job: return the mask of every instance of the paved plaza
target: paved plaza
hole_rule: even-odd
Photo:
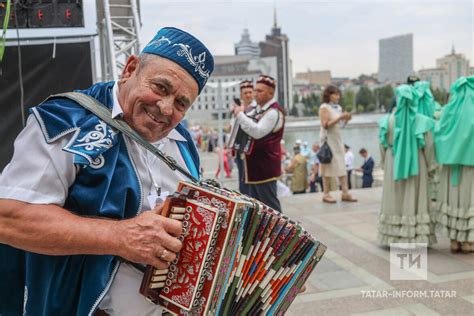
[[[377,188],[353,190],[353,195],[359,199],[359,203],[338,203],[333,205],[321,203],[321,193],[306,194],[287,197],[281,200],[283,211],[292,218],[300,221],[302,225],[321,241],[328,246],[328,250],[307,283],[307,291],[299,295],[287,314],[296,316],[311,315],[392,315],[400,316],[409,315],[474,315],[474,254],[451,254],[449,248],[449,240],[438,233],[438,243],[428,250],[428,281],[390,281],[390,251],[376,245],[376,227],[382,192],[382,187]],[[211,169],[215,160],[214,155],[203,155],[203,164],[206,178],[212,176]],[[235,173],[232,180],[226,181],[226,186],[235,187]],[[383,297],[397,294],[399,298]],[[421,298],[411,297],[420,292]],[[338,192],[335,197],[341,197]]]

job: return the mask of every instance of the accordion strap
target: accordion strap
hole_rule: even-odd
[[[112,118],[110,109],[91,96],[77,92],[67,92],[69,93],[64,93],[52,95],[45,100],[53,98],[67,98],[74,101],[97,116],[110,126],[122,132],[134,140],[140,145],[149,151],[166,164],[172,171],[176,170],[188,178],[195,183],[199,183],[199,181],[185,169],[177,163],[173,157],[165,155],[163,152],[144,139],[124,121]]]

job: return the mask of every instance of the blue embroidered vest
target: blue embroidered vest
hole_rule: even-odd
[[[69,190],[64,208],[80,216],[96,216],[119,220],[134,217],[141,210],[143,197],[140,182],[121,133],[114,131],[95,116],[73,101],[61,98],[48,100],[32,110],[42,129],[46,141],[50,143],[68,134],[74,134],[64,150],[74,155],[74,163],[81,168]],[[26,252],[26,279],[25,294],[27,315],[92,315],[110,286],[118,266],[118,258],[108,255],[88,255],[54,256],[42,255]],[[186,138],[187,142],[178,142],[178,146],[188,168],[194,176],[198,179],[199,161],[198,153],[188,132],[183,126],[178,125],[176,129],[182,136]],[[113,106],[112,89],[114,82],[96,84],[81,92],[92,96],[109,108]]]

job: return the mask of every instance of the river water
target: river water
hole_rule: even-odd
[[[377,123],[384,114],[363,114],[359,115],[354,115],[352,120],[342,129],[343,142],[351,147],[355,160],[355,167],[361,166],[363,162],[363,158],[359,154],[360,148],[365,148],[374,159],[376,166],[380,166],[380,150],[378,136],[378,127]],[[285,142],[285,148],[291,153],[296,140],[307,141],[309,148],[315,142],[319,143],[320,126],[320,122],[318,118],[301,121],[286,121],[284,138]]]

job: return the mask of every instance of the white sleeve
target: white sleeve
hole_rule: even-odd
[[[275,109],[271,109],[264,115],[260,121],[255,122],[250,118],[248,117],[242,112],[238,114],[237,119],[241,127],[247,134],[256,139],[259,139],[271,133],[271,132],[276,126],[276,124],[279,118],[279,111]]]
[[[0,198],[17,200],[34,204],[55,204],[63,206],[68,194],[68,189],[74,181],[76,176],[75,166],[73,160],[73,155],[62,150],[69,140],[71,136],[67,135],[50,144],[47,143],[44,137],[39,124],[33,115],[30,115],[25,128],[21,132],[16,139],[14,143],[14,152],[13,157],[9,164],[5,167],[0,177]]]

